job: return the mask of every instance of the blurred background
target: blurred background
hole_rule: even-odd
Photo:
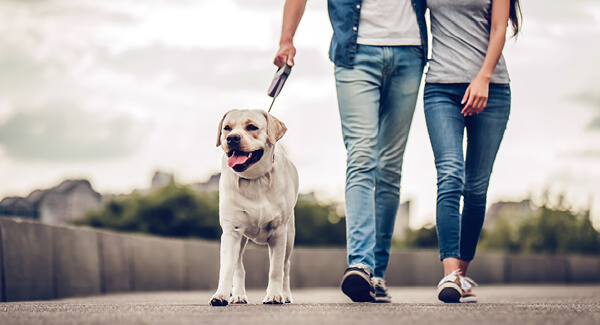
[[[268,108],[271,98],[265,94],[276,69],[272,63],[280,35],[283,0],[176,0],[136,1],[1,0],[0,11],[0,215],[26,217],[56,224],[74,222],[134,232],[147,232],[169,236],[219,238],[215,193],[222,151],[215,146],[218,121],[231,108]],[[488,198],[489,209],[482,244],[502,242],[502,249],[598,252],[600,221],[600,42],[600,2],[588,0],[522,0],[524,18],[522,35],[506,42],[504,53],[511,74],[513,101],[510,122],[493,171]],[[299,169],[302,195],[298,208],[298,223],[306,223],[307,234],[299,230],[298,244],[343,244],[345,155],[336,100],[332,65],[327,55],[331,33],[325,1],[309,1],[295,39],[297,64],[271,111],[290,128],[280,143]],[[398,246],[434,247],[436,175],[420,99],[416,111],[404,161],[400,210],[396,234]],[[332,234],[332,243],[317,243],[308,232],[317,228]]]

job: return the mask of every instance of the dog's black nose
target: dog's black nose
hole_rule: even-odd
[[[239,144],[241,139],[241,138],[239,134],[232,134],[227,136],[227,143],[230,144]]]

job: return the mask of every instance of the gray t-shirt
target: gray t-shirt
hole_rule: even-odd
[[[431,20],[432,46],[432,57],[429,63],[429,67],[426,77],[426,82],[433,83],[469,83],[475,78],[483,64],[489,43],[491,14],[491,0],[427,0],[427,4],[430,11]],[[509,83],[510,79],[503,55],[501,57],[492,75],[491,83]]]

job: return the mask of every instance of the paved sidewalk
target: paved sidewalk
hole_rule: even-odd
[[[47,301],[0,303],[0,325],[17,324],[320,324],[468,324],[600,324],[600,285],[587,286],[486,286],[475,288],[480,298],[480,304],[444,304],[436,300],[434,287],[390,288],[393,304],[352,303],[336,288],[298,289],[293,291],[295,303],[284,305],[261,305],[265,290],[252,290],[248,292],[250,304],[224,307],[211,307],[207,303],[212,293],[207,291],[143,293],[130,293]]]

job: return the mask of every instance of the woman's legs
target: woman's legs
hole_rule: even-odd
[[[485,215],[486,195],[493,164],[505,130],[510,110],[510,85],[490,85],[488,105],[481,114],[465,117],[460,114],[463,105],[460,102],[467,84],[427,84],[425,90],[425,113],[431,142],[435,157],[435,162],[438,174],[437,225],[440,254],[446,276],[459,268],[465,276],[469,263],[473,258]],[[467,159],[463,162],[463,135],[465,127],[467,131]],[[460,214],[460,197],[464,195],[464,204],[462,214]]]
[[[510,86],[503,84],[491,84],[489,90],[489,96],[486,108],[479,114],[466,117],[467,143],[465,169],[465,183],[463,191],[463,207],[461,223],[461,248],[460,255],[462,261],[471,261],[474,257],[485,215],[487,198],[487,193],[494,162],[502,140],[509,116],[511,99]]]
[[[437,172],[437,188],[436,220],[440,257],[442,261],[449,258],[456,259],[461,259],[460,252],[461,221],[460,202],[464,181],[463,134],[464,134],[465,122],[464,116],[460,115],[461,107],[460,102],[464,93],[462,84],[426,84],[424,94],[424,104],[427,127],[434,155]]]
[[[462,275],[466,276],[468,268],[470,262],[460,260],[456,258],[452,258],[450,257],[442,260],[444,271],[444,275],[446,276],[450,274],[456,270],[460,270]]]

